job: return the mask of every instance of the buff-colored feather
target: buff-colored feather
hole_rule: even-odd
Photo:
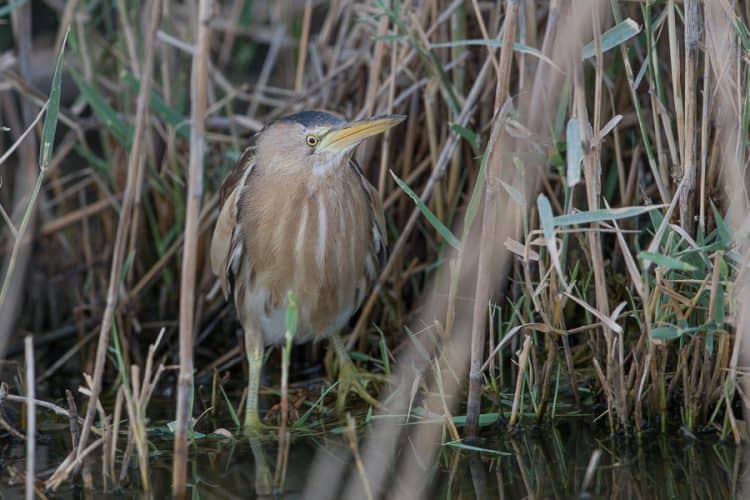
[[[347,156],[321,172],[303,163],[294,148],[298,138],[284,132],[282,123],[274,137],[273,157],[266,156],[262,147],[258,147],[259,156],[253,160],[249,152],[244,155],[227,178],[222,189],[222,204],[211,244],[211,265],[225,294],[232,294],[241,321],[245,330],[260,330],[267,345],[281,342],[285,331],[284,316],[287,294],[293,291],[299,308],[298,343],[331,335],[343,327],[365,298],[383,263],[386,249],[385,223],[379,195],[356,165]]]

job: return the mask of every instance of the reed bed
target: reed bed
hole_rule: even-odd
[[[380,422],[437,422],[439,431],[415,431],[415,442],[461,443],[481,433],[514,431],[573,416],[614,434],[637,438],[649,432],[711,433],[741,443],[750,388],[742,376],[748,364],[746,286],[748,239],[746,173],[750,119],[750,8],[742,2],[512,0],[495,2],[432,0],[414,3],[383,0],[180,2],[170,0],[48,1],[0,5],[0,179],[0,254],[3,260],[0,319],[1,407],[26,401],[30,416],[0,420],[3,431],[20,438],[50,410],[71,423],[71,453],[52,475],[35,477],[51,490],[79,475],[91,487],[93,463],[103,465],[99,488],[115,488],[127,480],[129,463],[138,462],[140,487],[149,490],[149,438],[157,431],[175,439],[174,492],[185,495],[190,447],[209,434],[238,440],[243,402],[243,341],[233,307],[221,298],[207,262],[208,239],[215,221],[221,180],[264,124],[300,109],[328,109],[352,118],[397,112],[410,116],[403,128],[359,147],[356,158],[383,197],[391,245],[388,259],[373,290],[350,327],[347,344],[360,367],[392,378],[379,388],[385,412],[356,406],[346,418],[335,415],[324,350],[318,346],[268,351],[264,388],[270,425],[281,425],[276,477],[256,458],[259,483],[283,489],[290,439],[335,431],[345,435],[356,464],[347,492],[373,498],[384,493],[377,478],[397,463],[373,463]],[[169,409],[150,415],[150,400],[171,397]],[[23,352],[37,390],[23,383]],[[363,427],[370,441],[357,443]]]

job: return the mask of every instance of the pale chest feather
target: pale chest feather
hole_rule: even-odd
[[[234,270],[237,282],[247,284],[244,290],[235,289],[235,301],[242,321],[253,321],[263,332],[266,343],[281,343],[285,329],[284,319],[288,292],[294,292],[299,308],[299,323],[298,342],[327,336],[342,328],[361,303],[377,274],[385,243],[382,225],[382,211],[375,192],[353,166],[343,166],[339,170],[323,175],[291,176],[262,171],[254,172],[237,200],[236,227],[241,254]]]

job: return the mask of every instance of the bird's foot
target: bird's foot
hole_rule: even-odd
[[[250,438],[261,438],[270,434],[276,434],[277,429],[272,426],[266,424],[262,421],[257,413],[247,415],[243,421],[242,430],[244,436]]]
[[[367,386],[369,382],[382,383],[387,383],[389,379],[386,375],[366,372],[358,369],[352,361],[347,353],[339,351],[339,366],[336,409],[336,414],[341,415],[344,410],[348,394],[353,392],[368,404],[379,409],[384,409],[384,405],[367,392]]]

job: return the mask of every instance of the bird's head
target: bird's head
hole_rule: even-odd
[[[280,119],[267,126],[259,135],[256,151],[257,162],[289,168],[307,168],[322,172],[327,171],[339,165],[350,156],[354,148],[366,138],[382,133],[407,118],[402,115],[379,116],[368,119],[348,122],[339,116],[323,111],[303,111]]]

